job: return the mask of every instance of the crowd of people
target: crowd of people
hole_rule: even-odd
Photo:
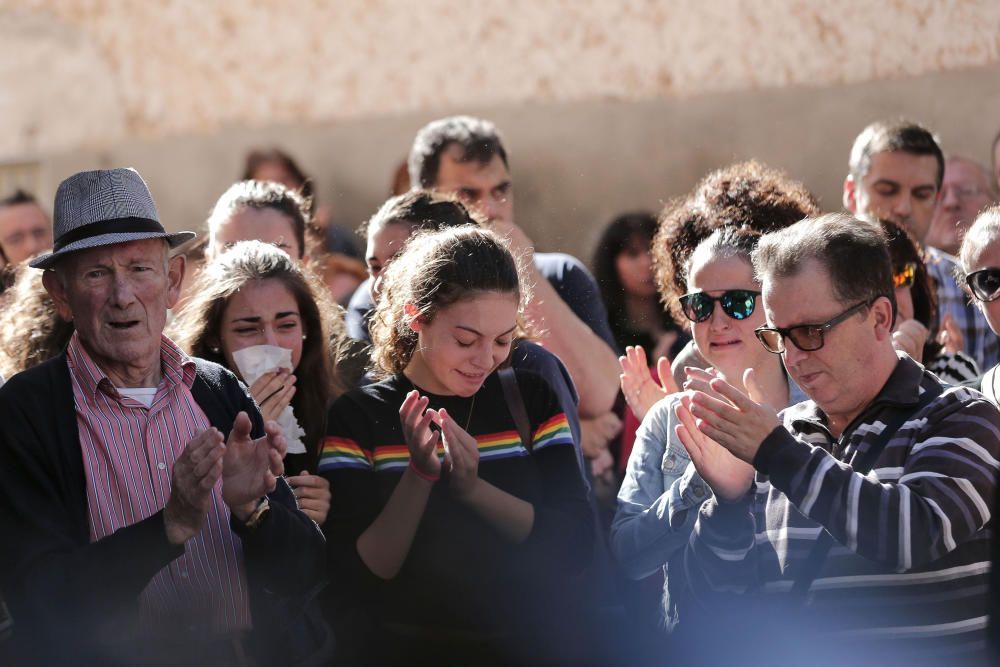
[[[485,119],[453,115],[420,129],[389,199],[357,228],[364,251],[332,223],[307,174],[280,149],[256,150],[196,233],[167,231],[143,176],[127,167],[72,174],[56,190],[52,220],[32,194],[20,191],[0,201],[0,249],[4,266],[0,341],[0,660],[3,664],[186,665],[707,665],[996,664],[1000,547],[992,538],[1000,448],[997,374],[1000,361],[1000,168],[945,154],[931,130],[909,121],[878,121],[862,129],[849,153],[841,211],[824,211],[802,182],[754,160],[715,169],[657,213],[628,211],[606,225],[589,268],[570,254],[540,251],[517,221],[509,157],[499,129]]]

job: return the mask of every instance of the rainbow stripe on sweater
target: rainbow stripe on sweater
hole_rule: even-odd
[[[516,430],[490,434],[476,437],[480,457],[480,461],[496,460],[514,457],[527,456],[528,454]]]
[[[408,466],[410,458],[407,445],[393,445],[391,446],[377,446],[374,451],[374,467],[377,472],[392,471],[398,471],[402,472]]]
[[[559,413],[545,421],[535,432],[533,436],[533,451],[556,445],[573,445],[573,440],[567,417],[564,413]]]
[[[352,439],[329,436],[322,440],[320,458],[318,467],[320,471],[348,468],[371,470],[373,466],[368,454]]]

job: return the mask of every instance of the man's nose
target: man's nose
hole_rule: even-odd
[[[952,187],[947,187],[943,189],[941,203],[945,209],[957,209],[960,205],[960,200],[957,194],[957,190]]]
[[[910,195],[901,195],[896,198],[893,204],[893,212],[898,216],[905,218],[909,216],[912,211],[912,201]]]
[[[127,275],[122,274],[115,275],[112,293],[112,297],[115,305],[119,307],[125,307],[129,305],[133,302],[135,297],[133,284]]]

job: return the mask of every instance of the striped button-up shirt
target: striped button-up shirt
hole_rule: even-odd
[[[83,348],[78,335],[74,334],[67,351],[85,474],[91,541],[100,540],[163,509],[170,497],[172,468],[188,442],[210,427],[208,419],[189,391],[195,379],[195,364],[165,336],[160,347],[162,377],[150,407],[121,394]],[[185,543],[185,552],[152,578],[139,599],[143,623],[169,627],[187,627],[208,633],[225,633],[251,627],[240,539],[231,532],[229,511],[221,496],[221,480],[214,488],[206,522],[200,533]]]
[[[890,648],[898,664],[940,660],[945,653],[962,664],[974,664],[984,647],[991,531],[985,528],[991,517],[1000,453],[1000,412],[977,391],[962,387],[948,387],[893,434],[868,475],[855,472],[849,462],[868,449],[895,416],[911,411],[921,395],[940,381],[905,355],[877,397],[837,440],[829,433],[824,415],[811,400],[782,412],[784,428],[776,428],[765,440],[754,462],[758,472],[754,491],[741,503],[720,503],[714,498],[703,505],[684,556],[688,583],[695,595],[707,598],[720,591],[762,591],[766,597],[787,594],[823,528],[837,540],[810,590],[808,606],[824,617],[824,629],[849,642],[876,641],[883,650]]]
[[[964,289],[956,276],[959,267],[954,258],[934,248],[927,247],[928,256],[927,269],[937,283],[938,315],[938,323],[942,322],[945,315],[950,314],[964,337],[964,351],[978,363],[982,372],[1000,363],[1000,338],[993,332],[983,314],[975,305],[971,303],[971,298]]]

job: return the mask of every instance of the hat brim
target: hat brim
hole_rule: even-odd
[[[143,240],[161,238],[165,239],[171,248],[175,247],[196,237],[196,233],[188,231],[171,233],[149,232],[113,233],[90,237],[67,245],[55,252],[39,256],[29,263],[29,267],[41,269],[50,269],[64,256],[71,253],[86,249]]]

